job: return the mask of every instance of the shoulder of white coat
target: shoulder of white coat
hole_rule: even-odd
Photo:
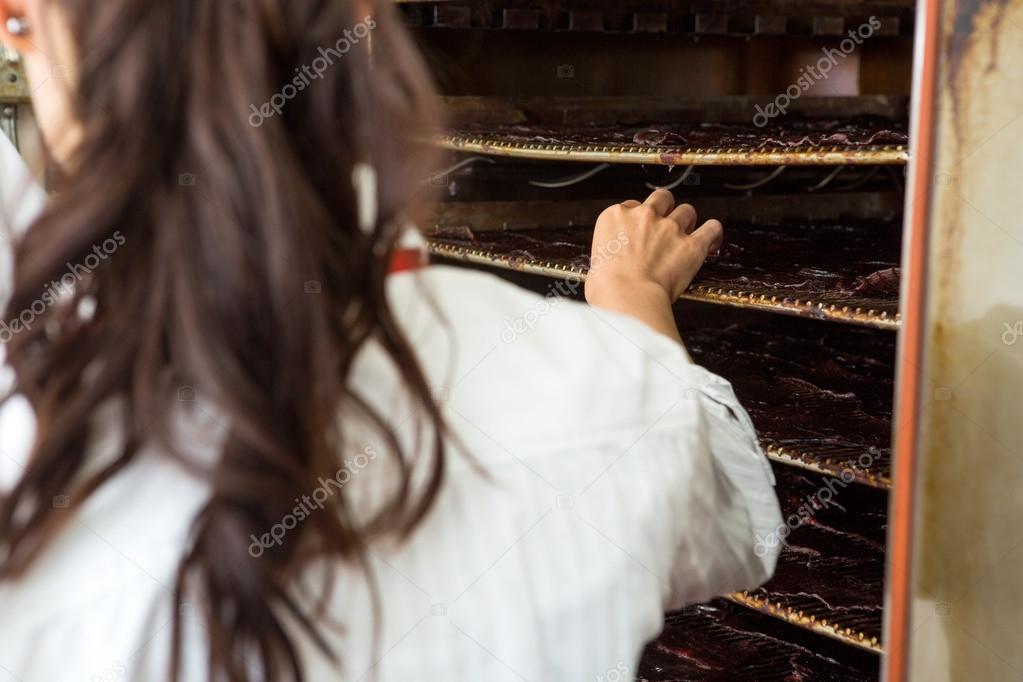
[[[653,381],[660,377],[679,383],[691,379],[693,366],[677,343],[629,317],[599,309],[571,299],[567,295],[582,291],[582,281],[551,281],[547,296],[533,293],[487,273],[449,266],[432,266],[412,275],[395,277],[391,292],[396,314],[413,342],[454,342],[464,353],[499,352],[507,360],[538,362],[544,368],[556,368],[557,374],[578,374],[599,379],[605,383]],[[445,328],[446,337],[428,338],[439,326]]]
[[[420,357],[425,370],[438,385],[452,386],[451,399],[455,407],[472,401],[480,404],[464,406],[481,421],[485,412],[500,410],[523,417],[517,423],[541,424],[540,413],[553,413],[566,428],[573,423],[584,429],[646,421],[667,400],[677,400],[719,379],[692,364],[679,344],[629,317],[604,311],[562,296],[571,289],[551,289],[557,295],[540,296],[482,272],[436,265],[413,275],[394,276],[390,291],[395,313]]]

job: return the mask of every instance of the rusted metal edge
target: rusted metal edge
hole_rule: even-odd
[[[704,302],[709,302],[749,309],[754,309],[814,319],[844,322],[880,329],[897,330],[900,325],[900,315],[818,302],[808,299],[787,298],[712,287],[694,286],[682,295],[681,299]],[[435,255],[493,267],[563,279],[574,278],[585,279],[585,271],[581,268],[573,268],[553,263],[537,263],[499,257],[484,251],[468,249],[436,243],[428,239],[430,253]]]
[[[799,165],[804,166],[827,165],[905,165],[909,157],[906,146],[874,146],[852,150],[835,147],[820,147],[785,150],[754,151],[726,148],[662,148],[656,149],[635,145],[610,146],[588,145],[554,145],[515,143],[490,138],[453,135],[441,135],[435,138],[435,143],[442,148],[454,151],[511,157],[556,161],[656,165]]]
[[[897,330],[900,325],[900,315],[882,311],[829,304],[808,299],[789,298],[750,293],[738,290],[729,290],[714,287],[694,286],[681,297],[690,300],[719,303],[736,307],[762,310],[807,318],[856,324],[880,329]]]
[[[959,32],[960,26],[942,28],[944,3],[937,0],[923,0],[917,3],[910,127],[914,158],[907,174],[903,261],[906,277],[901,305],[907,320],[906,328],[900,333],[894,411],[893,476],[895,483],[890,497],[885,580],[886,603],[883,635],[890,648],[882,667],[882,676],[889,682],[900,682],[924,677],[926,673],[910,675],[913,641],[916,572],[914,568],[915,530],[923,511],[917,508],[917,486],[927,484],[918,469],[923,406],[927,398],[921,396],[928,383],[925,346],[930,248],[929,231],[936,226],[932,215],[937,151],[944,49],[946,41],[953,42],[953,35],[943,35],[945,30]],[[965,37],[966,46],[978,39],[971,26],[954,38]],[[983,40],[993,42],[997,37],[984,32]]]
[[[783,620],[799,627],[878,654],[885,653],[878,638],[854,630],[850,628],[842,628],[831,623],[825,619],[807,615],[795,609],[754,596],[744,591],[724,596],[728,600],[761,613]]]

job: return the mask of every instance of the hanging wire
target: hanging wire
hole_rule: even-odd
[[[834,180],[847,166],[840,165],[831,172],[821,181],[807,190],[809,192],[813,192],[818,191],[824,188]]]
[[[429,176],[425,182],[430,183],[434,183],[438,180],[444,179],[448,175],[468,166],[481,162],[485,162],[491,164],[496,164],[495,160],[489,157],[483,156],[472,156],[461,161],[448,168],[436,172]]]
[[[747,190],[759,188],[767,184],[778,177],[787,168],[784,165],[779,167],[765,177],[752,183],[742,185],[738,185],[726,183],[724,185],[725,188],[735,190]]]
[[[886,171],[887,171],[893,180],[896,186],[897,190],[901,192],[903,188],[902,182],[894,168],[890,166],[885,166]]]
[[[662,186],[649,183],[645,183],[645,186],[649,189],[654,190],[661,189],[672,190],[685,182],[688,178],[695,167],[695,165],[689,165],[684,171],[681,176],[669,184]]]
[[[545,188],[558,188],[567,187],[576,184],[596,175],[610,167],[610,164],[604,163],[586,171],[584,173],[551,181],[542,181],[530,180],[529,184],[535,186]]]
[[[863,177],[841,186],[834,188],[838,191],[847,191],[861,186],[871,180],[880,170],[880,166],[873,166],[870,171],[863,176]]]

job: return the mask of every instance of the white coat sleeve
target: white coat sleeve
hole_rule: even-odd
[[[699,404],[698,433],[687,438],[693,446],[690,484],[686,493],[677,496],[676,517],[687,520],[680,527],[666,608],[671,609],[733,591],[755,588],[773,575],[781,543],[771,543],[770,539],[782,521],[770,466],[759,445],[752,422],[736,398],[728,382],[698,367],[693,367],[694,385],[693,396]]]

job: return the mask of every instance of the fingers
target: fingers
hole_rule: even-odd
[[[667,217],[675,221],[679,226],[682,231],[686,234],[691,234],[696,226],[697,214],[694,207],[689,204],[681,204],[674,209]]]
[[[642,206],[650,207],[657,216],[671,220],[677,225],[682,234],[689,235],[705,254],[715,253],[720,248],[723,242],[723,226],[719,220],[708,220],[697,229],[697,212],[691,204],[684,203],[676,206],[674,197],[670,191],[663,189],[659,189],[652,192],[642,204],[634,199],[621,202],[618,206],[625,209],[632,209]]]
[[[723,227],[720,221],[713,219],[708,221],[692,232],[691,237],[693,241],[700,245],[705,253],[712,253],[719,249],[723,241]]]
[[[661,217],[667,216],[675,206],[675,201],[674,197],[670,191],[663,189],[658,189],[649,195],[644,204],[654,209],[657,215]]]

